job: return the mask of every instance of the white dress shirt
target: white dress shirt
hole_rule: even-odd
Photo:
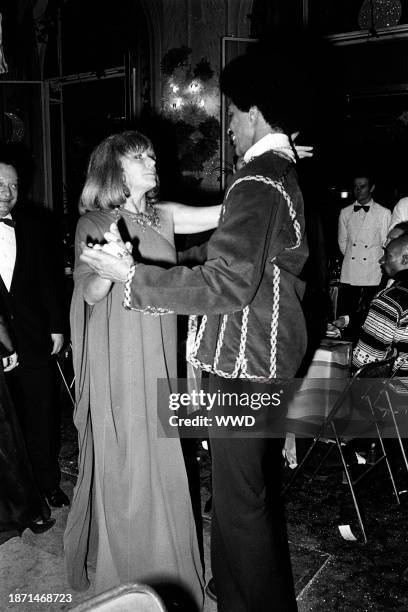
[[[344,256],[340,280],[343,283],[359,286],[375,286],[379,284],[381,279],[381,271],[379,260],[383,253],[383,246],[386,241],[391,215],[389,210],[375,202],[371,199],[366,205],[370,207],[368,213],[361,209],[355,213],[353,205],[360,205],[356,202],[342,209],[339,216],[338,239],[339,248]]]
[[[9,226],[4,223],[0,223],[0,274],[8,291],[10,290],[11,283],[15,265],[16,257],[16,241],[14,228]],[[11,215],[10,214],[3,217],[11,219]]]

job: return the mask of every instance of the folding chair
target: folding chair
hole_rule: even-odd
[[[387,416],[391,417],[392,428],[398,442],[404,464],[408,474],[408,460],[398,422],[399,417],[408,415],[408,377],[398,378],[398,370],[387,385],[372,403],[369,397],[367,398],[377,430],[381,445],[383,437],[382,428],[386,426]]]
[[[92,598],[71,609],[71,612],[167,612],[161,599],[153,589],[143,584],[134,583],[116,587]]]
[[[333,449],[337,447],[350,491],[364,541],[367,542],[366,532],[356,494],[355,487],[359,481],[374,469],[379,463],[385,460],[397,503],[400,503],[399,495],[378,424],[375,412],[378,402],[378,398],[384,394],[395,375],[392,371],[397,355],[397,351],[394,347],[391,354],[383,360],[366,364],[357,370],[335,402],[328,415],[324,420],[318,431],[311,445],[289,481],[283,489],[282,494],[286,494],[303,469],[316,446],[320,440],[327,440],[327,431],[331,431],[329,436],[334,438],[335,444],[329,446],[328,450],[309,479],[312,480]],[[341,422],[339,416],[342,410],[347,412],[347,402],[351,402],[353,410],[361,404],[367,403],[373,420],[369,425],[374,425],[381,447],[382,455],[366,471],[357,478],[353,479],[343,451],[344,443],[341,438],[336,423]]]

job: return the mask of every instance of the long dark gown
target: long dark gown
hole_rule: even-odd
[[[3,370],[1,359],[13,353],[12,345],[3,316],[0,313],[0,544],[12,537],[18,535],[36,519],[48,519],[50,515],[50,510],[45,500],[39,491],[35,482],[14,408],[7,387]]]
[[[176,317],[170,313],[159,317],[123,308],[124,286],[120,283],[113,284],[107,296],[93,306],[85,304],[83,294],[84,283],[93,271],[78,259],[79,242],[100,241],[115,219],[113,211],[99,211],[85,214],[79,221],[76,238],[77,258],[74,275],[75,285],[71,310],[71,321],[77,404],[74,420],[79,433],[79,474],[64,539],[69,584],[78,589],[86,589],[89,583],[87,565],[95,566],[95,589],[98,593],[127,582],[144,582],[163,594],[172,590],[183,592],[192,603],[189,607],[181,608],[192,612],[202,605],[202,571],[185,467],[179,440],[158,437],[157,414],[157,379],[176,379]],[[150,227],[142,228],[130,214],[123,212],[122,229],[144,259],[171,264],[176,261],[171,228],[161,227],[158,232]]]

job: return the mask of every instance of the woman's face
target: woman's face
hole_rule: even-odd
[[[121,158],[121,163],[124,176],[124,181],[129,190],[131,195],[138,195],[146,193],[156,186],[156,161],[154,153],[150,148],[143,152],[137,153],[131,153]]]

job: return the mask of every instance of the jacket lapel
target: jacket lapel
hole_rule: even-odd
[[[9,293],[3,279],[1,275],[0,276],[0,295],[1,295],[6,298],[8,297]]]
[[[14,284],[18,278],[19,270],[21,268],[21,264],[24,259],[27,256],[24,252],[25,246],[25,241],[21,229],[21,223],[17,222],[15,228],[16,250],[16,257],[14,269],[10,287],[11,292]]]

